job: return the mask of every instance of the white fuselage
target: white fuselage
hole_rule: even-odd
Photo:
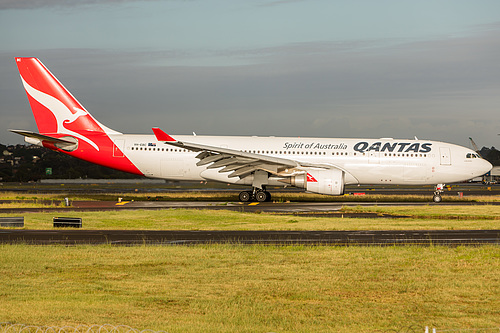
[[[173,180],[208,180],[253,186],[251,191],[240,192],[240,200],[246,202],[252,200],[263,202],[270,199],[266,186],[295,186],[311,192],[332,195],[343,195],[346,184],[402,184],[411,185],[436,184],[435,202],[441,201],[439,193],[444,183],[464,181],[485,174],[492,166],[473,151],[467,148],[441,142],[419,140],[367,139],[272,137],[200,136],[171,136],[157,127],[152,128],[154,135],[125,135],[110,129],[97,121],[49,71],[36,57],[16,57],[16,62],[40,133],[23,130],[11,130],[25,137],[28,142],[56,150],[87,161],[134,174]]]
[[[491,169],[491,164],[481,158],[471,149],[452,144],[435,141],[394,139],[389,138],[377,139],[305,138],[279,137],[204,136],[182,136],[174,136],[179,141],[189,142],[282,158],[308,163],[331,165],[345,172],[345,184],[399,184],[416,185],[450,183],[463,181],[482,175]],[[207,180],[201,174],[207,170],[207,166],[197,166],[197,152],[179,148],[158,140],[152,135],[109,135],[117,147],[148,177],[175,180]]]

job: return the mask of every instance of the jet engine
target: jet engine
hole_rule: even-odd
[[[330,169],[326,170],[318,169],[309,169],[299,174],[280,181],[286,183],[287,183],[293,186],[306,189],[307,191],[321,194],[332,195],[343,195],[345,183],[344,175],[344,171],[337,169]]]

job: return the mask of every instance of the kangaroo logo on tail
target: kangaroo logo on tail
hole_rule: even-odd
[[[73,96],[51,72],[36,58],[28,57],[15,57],[16,62],[38,129],[39,133],[23,130],[10,130],[13,132],[25,136],[25,141],[67,154],[74,157],[93,163],[139,175],[144,175],[124,152],[125,139],[123,134],[106,127],[95,119]],[[118,147],[115,141],[121,143]]]
[[[117,134],[118,132],[112,130],[101,124],[90,115],[85,109],[43,64],[37,58],[16,58],[16,62],[18,66],[22,81],[26,91],[39,131],[43,134],[64,134],[73,136],[87,143],[98,151],[100,150],[98,145],[85,134],[90,132],[95,133],[100,133]]]
[[[86,142],[99,151],[99,147],[90,139],[76,132],[65,127],[64,125],[74,123],[79,118],[83,116],[90,116],[87,111],[74,107],[75,113],[72,113],[66,105],[59,100],[32,87],[21,77],[23,84],[28,95],[49,110],[55,118],[56,122],[55,132],[61,134],[67,134],[73,136]]]

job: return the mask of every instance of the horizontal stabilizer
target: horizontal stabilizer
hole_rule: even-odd
[[[26,137],[36,138],[37,139],[54,143],[60,143],[75,144],[75,142],[70,140],[57,138],[48,136],[33,132],[24,130],[8,130],[14,133],[19,134]]]
[[[25,130],[12,130],[12,129],[8,131],[21,135],[25,137],[25,141],[29,143],[41,145],[42,141],[49,143],[51,143],[55,146],[59,148],[67,151],[71,151],[77,148],[78,144],[78,140],[74,137],[68,136],[61,138],[57,138]],[[36,139],[34,140],[30,140],[27,138]]]

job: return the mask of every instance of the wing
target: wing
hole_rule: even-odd
[[[302,168],[309,167],[328,169],[333,167],[329,165],[317,164],[301,163],[295,160],[252,153],[231,149],[176,140],[160,129],[158,128],[152,128],[157,140],[181,148],[197,152],[201,152],[195,158],[199,159],[197,166],[202,166],[206,165],[208,169],[212,169],[223,168],[218,172],[231,172],[228,176],[229,178],[236,177],[242,178],[258,170],[262,170],[278,176],[288,176],[292,175]]]

